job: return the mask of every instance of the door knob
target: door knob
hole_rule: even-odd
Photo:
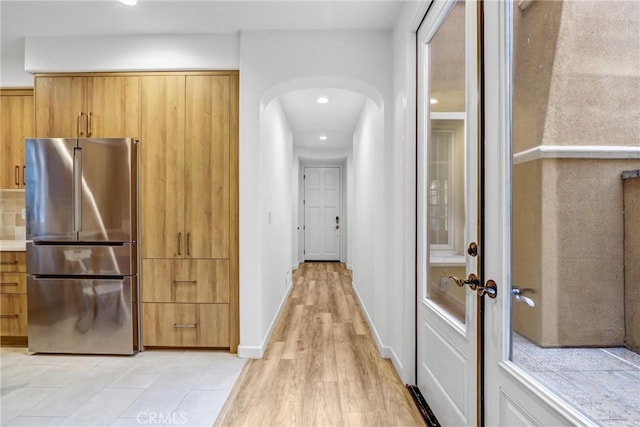
[[[487,295],[493,299],[497,297],[497,286],[496,282],[492,280],[488,280],[485,285],[481,285],[479,278],[475,274],[471,273],[467,279],[460,279],[453,276],[449,276],[450,279],[454,281],[457,285],[461,287],[465,285],[469,285],[470,290],[476,291],[479,296]]]
[[[467,279],[460,279],[454,276],[449,276],[449,278],[455,282],[459,287],[466,285],[464,284],[469,285],[470,289],[475,290],[480,284],[480,282],[478,278],[475,274],[471,273],[468,277]]]

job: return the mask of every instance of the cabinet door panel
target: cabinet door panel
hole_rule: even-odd
[[[27,336],[27,302],[25,294],[0,294],[0,335],[5,336]]]
[[[22,272],[11,273],[9,272],[0,272],[0,293],[26,294],[26,274]]]
[[[186,237],[183,232],[184,224],[184,76],[141,76],[141,112],[140,173],[139,177],[140,185],[141,215],[140,219],[141,231],[141,258],[168,258],[185,256],[186,250]]]
[[[189,245],[188,256],[196,258],[229,258],[229,216],[230,196],[229,187],[230,169],[229,165],[230,129],[230,76],[187,76],[186,81],[186,143],[185,186],[186,202],[185,223],[186,231],[189,235]]]
[[[84,130],[78,135],[78,114],[84,111],[84,100],[83,95],[86,78],[82,77],[36,77],[35,82],[35,109],[36,137],[84,137]]]
[[[0,166],[1,170],[0,179],[0,188],[7,189],[24,188],[25,139],[34,136],[34,108],[32,95],[7,95],[3,94],[0,98],[0,112],[1,116],[0,133]]]
[[[134,76],[130,77],[91,77],[87,79],[87,112],[91,112],[89,137],[97,138],[120,137],[139,137],[139,113],[140,109],[139,102],[139,87],[140,77]]]
[[[172,346],[195,347],[229,347],[229,330],[228,321],[229,315],[228,304],[201,304],[143,303],[143,342],[145,346]]]
[[[26,272],[26,252],[22,251],[17,251],[13,252],[10,251],[6,252],[0,252],[0,272]]]
[[[142,261],[142,271],[144,279],[142,293],[143,302],[170,302],[193,303],[229,303],[229,262],[225,260],[207,260],[203,259],[193,260],[149,259]]]
[[[229,262],[226,260],[211,260],[199,259],[195,260],[176,261],[177,264],[174,288],[175,301],[186,302],[211,303],[229,303]]]

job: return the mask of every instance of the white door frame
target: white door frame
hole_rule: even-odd
[[[346,159],[332,160],[321,160],[303,159],[301,158],[299,163],[298,190],[298,226],[296,231],[298,232],[298,263],[304,262],[305,236],[303,225],[305,220],[304,193],[304,171],[305,167],[338,167],[340,171],[341,210],[339,243],[340,247],[340,262],[346,262],[347,247],[348,219],[348,212],[346,200],[347,192],[347,182],[345,174],[346,164]]]

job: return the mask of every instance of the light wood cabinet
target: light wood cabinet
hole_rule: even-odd
[[[145,345],[150,346],[209,347],[229,347],[229,304],[168,304],[146,303],[142,305]]]
[[[126,76],[78,75],[60,76],[40,75],[35,77],[35,116],[36,136],[41,137],[92,137],[96,138],[117,137],[139,137],[139,99],[140,76]]]
[[[141,178],[142,198],[141,214],[145,220],[141,225],[142,231],[141,253],[143,258],[229,258],[230,222],[230,195],[231,103],[230,99],[233,95],[233,77],[226,75],[216,76],[151,76],[142,78]]]
[[[142,302],[152,302],[165,303],[169,302],[192,303],[229,303],[229,260],[202,259],[192,260],[166,259],[149,259],[142,261],[142,272],[145,282],[145,286],[142,298]]]
[[[27,341],[27,305],[26,282],[26,252],[0,252],[1,263],[0,267],[0,342],[3,344],[26,345]]]
[[[141,80],[141,126],[140,195],[141,205],[140,248],[142,261],[141,294],[143,309],[143,345],[151,346],[227,347],[236,353],[238,342],[238,266],[237,197],[238,75],[234,72],[193,73],[143,76]]]
[[[34,126],[34,105],[32,89],[0,89],[0,113],[1,117],[0,138],[0,189],[19,189],[25,187],[26,164],[25,159],[25,138],[35,137]]]
[[[0,253],[0,272],[26,272],[26,252],[20,251],[4,251]]]

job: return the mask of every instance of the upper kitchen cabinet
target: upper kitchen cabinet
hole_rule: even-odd
[[[1,166],[0,181],[0,189],[20,189],[25,187],[25,139],[34,136],[34,116],[33,89],[0,89],[0,104],[1,124],[0,133],[1,137],[0,144],[0,162]]]
[[[38,137],[92,137],[96,138],[119,137],[139,137],[139,128],[140,106],[139,100],[140,86],[140,76],[106,75],[37,75],[35,79],[35,108],[36,132]]]
[[[232,178],[237,171],[237,100],[237,73],[220,74],[151,76],[142,77],[141,190],[141,226],[142,230],[141,249],[142,258],[229,258],[236,227],[234,206],[237,183]]]

